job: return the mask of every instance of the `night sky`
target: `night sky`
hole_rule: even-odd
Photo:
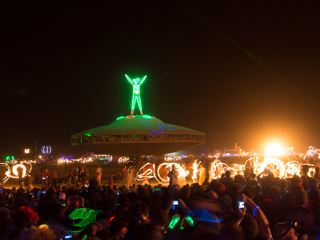
[[[144,113],[152,115],[165,122],[198,130],[206,134],[206,145],[199,148],[204,154],[223,147],[232,148],[235,142],[246,151],[253,149],[263,151],[269,141],[276,140],[285,147],[294,146],[297,152],[305,152],[310,145],[320,147],[320,45],[320,1],[217,1],[173,1],[108,1],[96,5],[88,1],[51,1],[16,3],[2,2],[0,6],[1,32],[0,46],[1,112],[1,135],[0,156],[12,155],[22,157],[24,148],[33,148],[33,141],[38,140],[38,146],[51,145],[55,156],[73,154],[81,157],[82,152],[71,147],[70,140],[71,135],[91,128],[109,124],[120,116],[130,114],[132,86],[125,79],[124,74],[134,77],[149,76],[140,88]]]

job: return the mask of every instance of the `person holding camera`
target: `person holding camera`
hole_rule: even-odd
[[[240,225],[246,228],[246,226],[251,225],[251,226],[254,224],[246,224],[249,220],[248,216],[246,216],[246,205],[249,206],[253,213],[253,217],[255,217],[259,224],[255,224],[258,229],[254,229],[256,230],[256,234],[260,233],[261,240],[262,239],[273,239],[272,236],[268,220],[263,212],[260,208],[260,207],[256,205],[253,200],[249,198],[245,195],[241,193],[238,197],[238,204],[236,209],[237,217],[238,215],[238,220],[236,221],[236,225]],[[244,229],[246,233],[252,234],[253,230],[248,231],[247,229]]]

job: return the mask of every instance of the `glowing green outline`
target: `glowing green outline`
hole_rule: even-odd
[[[142,105],[141,101],[140,92],[140,85],[144,82],[147,77],[147,75],[145,75],[140,81],[140,78],[130,79],[130,77],[129,76],[125,74],[125,76],[128,81],[133,87],[133,93],[131,107],[131,115],[133,115],[136,103],[137,103],[140,111],[140,114],[143,115]]]
[[[176,225],[180,220],[180,215],[179,214],[175,214],[172,218],[169,224],[168,228],[173,229],[174,229],[174,228]]]
[[[75,210],[67,217],[74,222],[72,222],[72,226],[75,227],[79,227],[82,229],[80,230],[71,230],[71,232],[79,232],[81,231],[89,225],[96,222],[96,215],[101,212],[103,211],[94,209],[96,210],[86,208],[79,208]],[[80,219],[80,221],[76,223],[73,221],[75,220],[79,219]]]

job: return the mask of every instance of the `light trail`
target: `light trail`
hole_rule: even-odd
[[[200,172],[198,169],[199,164],[200,166],[201,160],[198,165],[197,160],[195,160],[193,164],[193,174],[192,178],[193,182],[196,182],[197,177],[197,173]]]
[[[5,172],[5,176],[2,180],[4,185],[9,179],[10,178],[19,179],[19,173],[18,169],[21,168],[22,170],[21,178],[25,178],[26,176],[31,174],[32,168],[32,164],[28,162],[24,163],[30,166],[29,167],[28,172],[26,166],[22,164],[17,164],[11,166],[11,168],[8,164],[4,163],[0,163],[0,166],[4,167],[8,170]]]

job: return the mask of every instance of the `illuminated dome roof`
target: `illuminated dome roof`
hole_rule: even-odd
[[[146,115],[130,115],[126,117],[120,117],[109,125],[98,127],[91,129],[85,131],[74,135],[74,136],[79,135],[88,135],[86,136],[97,134],[130,134],[139,133],[158,134],[170,132],[173,133],[189,133],[191,132],[201,134],[203,133],[191,129],[175,125],[163,123],[160,119]]]
[[[99,153],[104,153],[116,155],[125,155],[129,156],[138,155],[157,155],[179,151],[193,147],[205,143],[205,134],[191,129],[171,124],[167,124],[156,118],[148,115],[131,115],[121,117],[120,117],[108,125],[95,128],[73,135],[71,138],[72,145],[78,147],[91,151]]]

